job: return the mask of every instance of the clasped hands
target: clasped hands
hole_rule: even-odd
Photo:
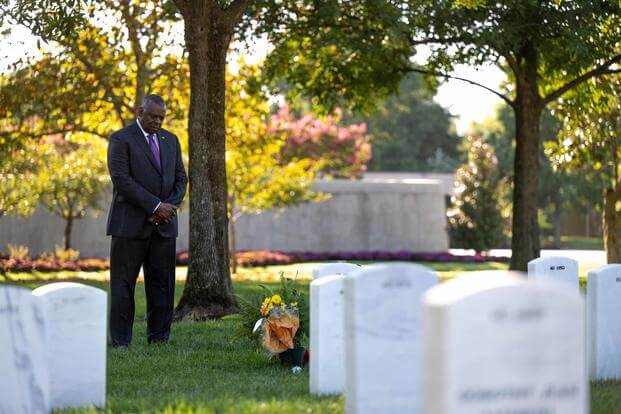
[[[168,203],[162,202],[158,207],[152,216],[149,217],[148,220],[151,224],[158,225],[165,223],[169,223],[172,219],[176,212],[176,206]]]

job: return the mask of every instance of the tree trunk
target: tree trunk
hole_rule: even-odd
[[[236,224],[235,197],[233,189],[231,189],[230,206],[231,214],[229,223],[230,239],[230,256],[232,263],[232,272],[236,274],[238,266],[237,255],[236,232]]]
[[[232,272],[236,274],[238,267],[237,253],[236,238],[236,221],[231,219],[230,224],[230,252],[232,264]]]
[[[560,194],[560,188],[557,188],[555,193],[553,197],[554,205],[553,221],[554,231],[554,247],[560,250],[561,246],[561,211],[562,203]]]
[[[189,54],[191,93],[188,131],[189,137],[190,230],[189,241],[189,266],[185,288],[175,313],[175,320],[203,320],[209,318],[218,318],[237,311],[237,305],[233,295],[229,264],[227,198],[225,159],[225,73],[226,55],[232,32],[221,27],[219,20],[221,11],[215,2],[201,2],[184,3],[185,10],[181,7],[184,16],[186,44]]]
[[[617,202],[621,196],[621,190],[615,190],[611,188],[607,188],[604,193],[603,224],[603,230],[604,244],[607,257],[607,263],[621,263],[621,214],[618,213],[616,207]]]
[[[540,119],[543,108],[542,100],[539,95],[537,81],[537,58],[533,46],[527,44],[521,53],[524,63],[524,70],[517,82],[516,97],[514,108],[516,117],[516,142],[514,174],[513,210],[512,233],[512,256],[510,266],[512,270],[526,271],[528,262],[540,255],[538,216],[539,150]]]
[[[67,250],[71,248],[71,238],[73,221],[73,217],[70,216],[65,219],[64,241],[64,249]]]

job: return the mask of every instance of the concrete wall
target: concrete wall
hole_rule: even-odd
[[[299,250],[320,252],[341,250],[432,251],[444,251],[448,249],[448,239],[446,231],[445,204],[444,192],[440,183],[431,179],[375,179],[358,181],[344,180],[320,181],[315,184],[315,190],[332,194],[331,198],[325,202],[304,204],[280,211],[271,211],[255,216],[246,216],[239,219],[237,226],[238,249],[294,251]],[[63,220],[49,214],[45,209],[39,208],[35,214],[28,218],[6,217],[0,219],[0,250],[6,251],[7,243],[27,245],[33,255],[46,251],[53,251],[55,245],[62,245]],[[79,249],[82,257],[109,257],[109,239],[105,234],[109,196],[108,191],[103,202],[104,212],[98,217],[89,216],[75,222],[73,234],[73,247]],[[189,223],[188,210],[180,211],[180,236],[177,242],[177,251],[186,250],[188,246]]]
[[[443,192],[447,195],[451,196],[454,195],[455,183],[455,178],[454,174],[450,173],[413,172],[366,172],[364,175],[364,180],[367,181],[387,182],[396,181],[406,182],[413,179],[415,183],[418,179],[429,180],[434,180],[439,182]]]
[[[396,251],[400,250],[423,251],[443,251],[449,248],[445,227],[446,223],[444,195],[438,182],[433,180],[415,180],[409,179],[386,182],[337,180],[317,182],[314,186],[315,191],[329,193],[333,196],[328,201],[300,205],[281,211],[274,211],[255,216],[242,217],[238,224],[238,249],[328,252],[342,250],[355,250],[360,251],[377,250]]]

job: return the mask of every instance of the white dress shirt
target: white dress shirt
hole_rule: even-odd
[[[144,135],[148,145],[149,143],[150,145],[149,133],[146,132],[141,125],[140,121],[137,119],[136,121],[140,129]],[[159,152],[159,143],[157,139],[154,140]],[[157,133],[156,136],[157,138]]]

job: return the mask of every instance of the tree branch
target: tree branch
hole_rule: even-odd
[[[415,40],[410,38],[410,45],[415,46],[419,45],[434,44],[438,44],[457,43],[463,41],[463,37],[451,37],[447,38],[430,38]]]
[[[546,104],[557,99],[565,93],[582,83],[591,78],[607,74],[620,73],[621,69],[610,69],[611,65],[621,62],[621,54],[619,54],[600,65],[578,77],[568,82],[543,98],[543,103]]]
[[[22,136],[27,136],[28,138],[35,139],[60,134],[71,132],[82,132],[91,134],[107,140],[108,138],[107,136],[97,131],[81,126],[73,126],[70,127],[48,131],[41,132],[34,134],[28,134],[28,132],[12,131],[14,132],[0,132],[0,137],[5,137],[10,139]]]
[[[148,65],[148,57],[146,52],[141,48],[139,29],[140,25],[136,17],[137,10],[132,11],[128,0],[121,0],[121,13],[127,29],[132,51],[133,51],[137,69],[135,91],[133,104],[136,107],[141,104],[144,98],[150,71]],[[151,37],[149,38],[146,51],[152,50],[159,33],[157,24],[157,20],[154,15],[156,13],[155,8],[151,13],[153,17],[149,32]]]
[[[476,86],[480,87],[494,94],[499,97],[509,105],[514,108],[515,102],[507,96],[493,89],[472,80],[455,76],[449,75],[444,73],[426,70],[414,68],[408,68],[407,71],[429,75],[437,77],[441,77],[447,79],[452,79],[462,81],[470,84]]]
[[[62,46],[66,47],[75,57],[79,61],[84,65],[89,72],[95,76],[95,77],[103,87],[106,92],[106,96],[113,105],[122,123],[124,119],[123,114],[123,108],[127,109],[130,113],[134,113],[134,108],[128,104],[114,92],[113,86],[109,82],[110,73],[102,74],[99,67],[88,59],[79,49],[75,43],[59,40],[58,43]]]
[[[230,5],[226,7],[223,11],[223,19],[226,26],[231,31],[239,21],[248,7],[252,0],[233,0]]]
[[[509,66],[516,76],[516,78],[519,73],[519,66],[517,60],[514,56],[511,55],[511,51],[507,53],[502,55],[502,56],[507,62]]]

